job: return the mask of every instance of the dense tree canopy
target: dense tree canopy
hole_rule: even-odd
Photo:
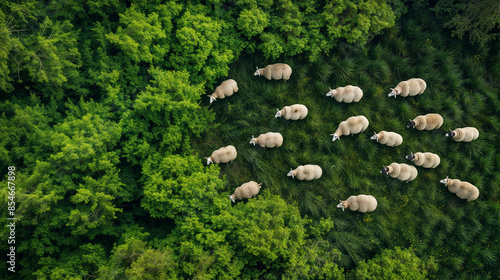
[[[402,249],[397,247],[393,250],[386,249],[382,251],[383,252],[367,262],[363,261],[359,264],[355,271],[354,270],[352,279],[371,279],[375,280],[392,279],[396,280],[397,279],[427,279],[429,269],[437,269],[435,263],[431,260],[424,262],[417,257],[412,249]]]
[[[15,233],[16,273],[9,272],[5,260],[0,266],[2,279],[329,279],[397,277],[468,278],[468,270],[483,277],[498,275],[499,183],[498,126],[500,59],[496,30],[497,10],[478,9],[492,1],[473,1],[478,7],[460,2],[458,12],[440,21],[444,1],[431,8],[439,17],[399,0],[313,1],[270,0],[152,1],[85,0],[73,1],[6,0],[0,3],[0,154],[2,219],[9,217],[8,207],[15,201],[16,229]],[[481,191],[480,201],[466,204],[431,184],[442,173],[421,175],[420,187],[410,184],[404,188],[378,175],[378,164],[389,160],[388,153],[359,136],[333,143],[326,136],[347,115],[366,114],[375,128],[395,127],[410,115],[429,110],[442,110],[450,126],[478,126],[482,138],[468,146],[449,145],[441,138],[420,138],[417,133],[405,132],[405,149],[436,146],[443,155],[443,171],[466,172]],[[427,96],[388,103],[384,93],[392,85],[413,75],[427,79],[429,88]],[[361,106],[344,106],[325,101],[323,91],[341,83],[362,85],[366,102]],[[377,212],[364,214],[334,209],[339,198],[358,192],[373,192],[380,202]],[[288,62],[293,68],[292,78],[285,83],[252,76],[255,67],[278,62]],[[285,176],[290,167],[307,162],[322,164],[325,178],[317,182],[297,182]],[[277,107],[304,102],[311,110],[306,120],[295,123],[272,118]],[[248,145],[249,136],[267,131],[281,131],[286,143],[278,149],[266,150]],[[229,143],[236,146],[239,155],[233,163],[206,166],[202,157]],[[251,179],[264,183],[258,197],[233,204],[227,197],[238,186]],[[240,91],[233,96],[210,105],[207,97],[224,79],[236,78]],[[467,34],[484,45],[473,49],[468,41],[454,39],[443,33],[440,23],[456,27],[457,35]],[[12,233],[4,225],[0,230],[3,241]],[[15,195],[6,187],[15,182]],[[14,166],[15,180],[7,173]],[[398,157],[407,150],[397,150]]]

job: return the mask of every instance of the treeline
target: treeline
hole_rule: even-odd
[[[0,2],[0,113],[0,169],[7,173],[8,166],[16,167],[16,273],[8,272],[6,261],[0,267],[5,279],[89,279],[280,278],[298,279],[309,278],[341,279],[346,276],[344,257],[329,236],[334,224],[330,217],[309,219],[299,206],[268,190],[263,190],[258,199],[232,206],[227,196],[226,179],[218,166],[203,167],[199,150],[194,148],[202,137],[224,127],[216,119],[215,113],[202,98],[230,73],[230,66],[243,56],[254,54],[270,61],[293,56],[304,63],[320,61],[338,48],[366,53],[368,42],[376,35],[393,26],[396,20],[407,8],[399,1],[270,1],[81,1],[71,2],[26,0]],[[348,277],[360,277],[372,274],[378,263],[397,258],[394,271],[405,268],[416,277],[426,277],[428,269],[436,269],[432,257],[420,262],[413,249],[394,248],[361,265]],[[2,220],[7,217],[8,190],[2,186]],[[9,235],[9,228],[1,228],[2,241]]]

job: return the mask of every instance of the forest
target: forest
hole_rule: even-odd
[[[497,0],[328,0],[232,0],[134,0],[45,0],[0,0],[0,187],[1,279],[500,279],[500,9]],[[404,157],[417,152],[432,152],[440,156],[440,165],[432,169],[416,166],[419,176],[407,184],[379,172],[393,162],[415,165]],[[337,208],[338,201],[360,193],[373,196],[379,202],[375,211],[365,213]],[[343,120],[362,114],[370,123],[364,132],[332,142],[332,135]],[[409,78],[421,78],[428,84],[425,92],[417,96],[387,97],[393,87]],[[471,202],[460,198],[439,181],[448,177],[472,183],[479,191],[479,197]],[[257,68],[276,63],[288,63],[293,71],[289,80],[271,80],[253,75]],[[360,86],[364,94],[360,102],[340,103],[325,95],[331,89],[348,85]],[[410,119],[429,113],[438,113],[445,119],[441,128],[429,131],[406,128]],[[322,167],[322,178],[304,182],[287,176],[290,170],[309,163]],[[228,196],[248,180],[263,183],[257,197],[231,202]],[[302,120],[275,119],[276,110],[292,104],[305,104],[309,114]],[[252,137],[268,132],[280,132],[284,139],[282,147],[264,148],[249,143]],[[232,144],[238,152],[233,162],[206,165],[212,151]],[[236,80],[239,90],[232,95],[211,103],[208,96],[226,79]],[[460,127],[476,127],[480,136],[472,142],[455,142],[444,134]],[[404,140],[398,147],[387,147],[369,138],[381,130],[398,132]]]

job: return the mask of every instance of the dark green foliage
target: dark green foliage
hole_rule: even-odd
[[[488,0],[484,1],[480,0],[466,1],[464,0],[450,1],[443,0],[432,2],[418,0],[415,5],[429,6],[430,10],[434,11],[438,17],[442,18],[445,27],[452,29],[452,34],[460,38],[467,37],[470,41],[484,45],[486,43],[498,39],[500,34],[498,30],[500,27],[500,7],[497,0]]]

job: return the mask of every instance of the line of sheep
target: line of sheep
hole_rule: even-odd
[[[364,115],[350,117],[341,122],[332,136],[332,141],[336,141],[342,136],[352,135],[364,132],[370,124],[368,120]],[[343,210],[347,208],[353,211],[366,212],[374,211],[377,206],[377,201],[373,196],[361,194],[356,196],[351,196],[345,201],[341,200],[337,207]],[[427,86],[425,80],[418,78],[414,78],[399,83],[396,87],[392,88],[388,96],[396,98],[398,95],[404,97],[422,94]],[[450,192],[455,193],[460,198],[474,201],[479,195],[479,190],[472,184],[455,179],[447,178],[439,181],[447,186]],[[414,180],[418,174],[417,169],[413,166],[403,163],[392,162],[389,166],[384,166],[380,172],[402,181],[408,182]],[[361,101],[364,92],[357,86],[348,85],[329,90],[326,96],[335,98],[337,102],[351,103]],[[282,79],[286,82],[292,74],[292,70],[289,65],[282,63],[276,63],[263,68],[257,68],[254,76],[263,76],[269,80],[273,79],[277,80]],[[439,129],[443,124],[443,117],[438,114],[433,113],[419,116],[410,121],[406,128],[415,128],[419,130],[428,130]],[[287,176],[301,180],[312,180],[319,179],[323,172],[319,165],[299,165],[296,169],[291,169]],[[405,157],[416,165],[425,168],[436,168],[440,163],[440,157],[436,154],[428,152],[416,152]],[[233,194],[228,197],[233,201],[253,198],[259,193],[262,184],[254,181],[249,181],[236,188]],[[308,115],[308,108],[301,104],[294,104],[289,106],[285,106],[275,114],[275,118],[281,117],[287,120],[302,120]],[[259,145],[263,148],[271,148],[280,147],[283,143],[283,136],[277,132],[269,132],[260,135],[256,138],[252,135],[250,144]],[[211,163],[224,163],[231,162],[238,156],[235,146],[230,145],[214,151],[207,159],[207,166]],[[478,138],[479,132],[475,127],[464,127],[449,131],[444,135],[458,142],[469,142]],[[404,137],[395,132],[381,131],[374,134],[370,139],[387,146],[394,147],[401,145]],[[219,99],[223,99],[238,91],[236,80],[228,79],[218,86],[210,97],[210,103]]]

